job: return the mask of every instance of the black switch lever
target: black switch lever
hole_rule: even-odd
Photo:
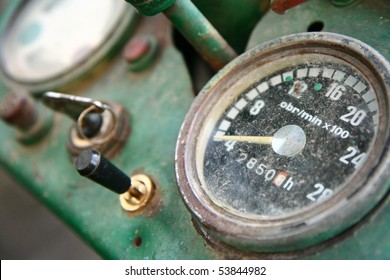
[[[89,149],[82,151],[76,159],[75,166],[79,174],[99,184],[120,195],[120,201],[121,205],[126,211],[133,212],[142,211],[148,204],[151,200],[154,194],[155,186],[148,176],[141,174],[135,175],[131,178],[119,169],[103,156],[99,151],[92,149]]]
[[[76,159],[75,166],[80,175],[84,176],[97,183],[119,194],[122,194],[130,190],[132,195],[136,197],[142,196],[143,194],[135,188],[130,189],[131,185],[131,181],[130,177],[125,174],[102,155],[99,151],[92,149],[87,149],[82,152]]]

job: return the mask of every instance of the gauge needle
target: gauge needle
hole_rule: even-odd
[[[302,151],[306,144],[306,137],[305,133],[302,128],[296,125],[286,125],[277,130],[273,136],[253,136],[231,135],[224,135],[214,136],[214,140],[231,141],[244,142],[258,144],[263,144],[272,145],[272,148],[276,154],[290,157],[298,154]]]
[[[245,136],[227,135],[220,136],[216,136],[215,135],[214,140],[234,141],[241,142],[245,142],[259,144],[272,144],[272,141],[273,137],[271,136]]]

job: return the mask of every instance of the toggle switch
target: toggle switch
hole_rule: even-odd
[[[122,105],[112,102],[104,102],[85,97],[71,95],[55,92],[46,92],[42,97],[42,101],[45,105],[58,112],[63,113],[70,117],[74,122],[70,130],[67,143],[67,147],[72,157],[76,158],[82,151],[89,148],[93,148],[98,150],[107,157],[111,158],[117,154],[123,146],[130,134],[130,116]]]
[[[120,201],[121,205],[126,211],[133,212],[141,211],[146,208],[153,196],[155,188],[154,185],[147,175],[139,174],[131,177],[128,176],[102,155],[99,151],[92,149],[87,149],[80,153],[76,160],[75,165],[76,169],[80,175],[85,177],[95,182],[120,195]]]

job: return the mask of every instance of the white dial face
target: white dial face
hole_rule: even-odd
[[[8,27],[1,46],[1,57],[3,71],[15,80],[31,82],[37,82],[58,76],[69,70],[87,58],[101,46],[118,24],[127,5],[125,1],[109,0],[33,0],[25,2]]]

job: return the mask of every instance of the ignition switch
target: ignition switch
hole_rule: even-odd
[[[54,92],[46,92],[42,98],[43,103],[56,111],[64,113],[73,119],[74,123],[70,130],[67,143],[67,148],[72,157],[76,157],[84,150],[90,148],[95,148],[100,150],[105,156],[110,158],[116,155],[120,150],[129,136],[130,132],[130,116],[123,106],[112,102],[104,102],[93,100],[89,98],[70,95]]]

